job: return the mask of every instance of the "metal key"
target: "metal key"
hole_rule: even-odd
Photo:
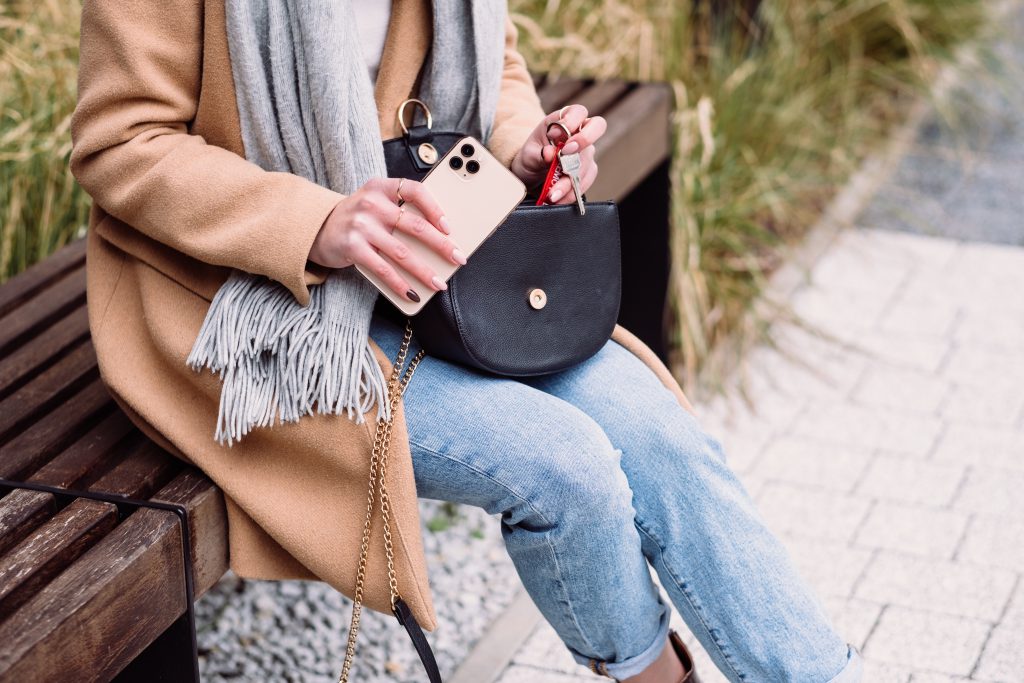
[[[571,181],[580,215],[585,215],[585,208],[582,196],[579,173],[581,166],[580,154],[578,152],[570,154],[564,154],[559,151],[559,161],[562,172],[569,176]]]

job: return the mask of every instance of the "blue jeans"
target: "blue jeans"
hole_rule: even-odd
[[[666,641],[671,611],[650,575],[648,561],[685,622],[730,682],[848,683],[861,680],[862,662],[859,651],[836,634],[816,596],[795,570],[783,546],[767,528],[744,487],[726,463],[721,444],[709,435],[640,359],[612,340],[598,354],[574,368],[552,375],[522,380],[490,376],[427,355],[418,367],[403,398],[418,496],[478,506],[501,517],[501,531],[509,556],[532,599],[580,665],[603,664],[609,676],[620,680],[638,673],[656,659]],[[404,329],[375,312],[369,334],[393,360],[396,356]],[[414,336],[408,359],[420,348]]]

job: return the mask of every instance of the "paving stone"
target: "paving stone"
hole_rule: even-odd
[[[836,630],[846,641],[855,645],[858,649],[862,649],[867,637],[879,618],[882,609],[881,605],[862,600],[825,595],[822,600],[828,615],[833,622]]]
[[[969,675],[979,655],[990,630],[990,625],[983,621],[894,606],[889,606],[884,609],[876,627],[869,637],[863,652],[868,661],[900,665],[916,669],[939,671],[955,675]]]
[[[968,515],[950,511],[883,501],[879,501],[872,509],[868,517],[858,531],[855,540],[858,546],[894,550],[935,559],[948,559],[952,556],[968,522]]]
[[[1001,622],[1006,625],[1012,625],[1016,628],[1024,630],[1024,580],[1021,580],[1016,588]]]
[[[961,253],[947,270],[925,270],[908,282],[901,292],[902,296],[913,298],[939,297],[964,310],[982,309],[986,310],[999,309],[1004,315],[1019,314],[1024,308],[1024,299],[1014,293],[1021,291],[1023,274],[1013,272],[1013,267],[1021,267],[1015,263],[1007,265],[1002,251],[995,252],[991,258],[979,258],[976,244],[967,244],[962,247]],[[1013,251],[1020,248],[1000,247],[997,249]],[[1019,258],[1015,253],[1011,260]],[[987,248],[992,245],[979,245]]]
[[[915,672],[911,674],[910,683],[967,683],[973,679],[957,676],[952,676],[941,674],[926,672]]]
[[[860,379],[867,364],[867,359],[851,354],[810,357],[804,357],[799,360],[785,358],[773,351],[766,351],[759,355],[753,354],[750,382],[751,391],[757,395],[775,398],[769,405],[774,404],[779,414],[780,402],[787,406],[797,405],[801,406],[809,400],[841,400],[847,396]],[[771,356],[773,363],[765,363],[764,358]],[[784,419],[790,415],[778,414],[779,419]]]
[[[513,658],[512,663],[519,665],[526,665],[531,667],[575,675],[589,671],[573,659],[570,653],[549,623],[542,620],[531,635]]]
[[[942,370],[942,376],[952,379],[961,384],[970,384],[986,387],[996,384],[1024,384],[1024,358],[1020,353],[1020,349],[1002,351],[994,349],[981,349],[968,345],[959,345],[952,352]]]
[[[883,246],[879,248],[865,231],[849,231],[841,234],[836,243],[815,265],[811,274],[811,282],[814,288],[827,291],[842,290],[861,292],[884,299],[890,296],[907,278],[911,264],[897,257]]]
[[[1024,670],[1024,629],[1014,625],[1000,625],[994,629],[984,648],[979,665],[973,677],[978,680],[991,681],[1021,681]]]
[[[751,473],[769,480],[776,480],[809,485],[844,492],[851,490],[872,458],[870,450],[844,448],[830,443],[799,437],[782,437],[769,444]]]
[[[971,465],[988,466],[1011,469],[1024,470],[1024,431],[1010,428],[953,422],[947,426],[933,455],[935,462],[957,462]]]
[[[855,390],[853,396],[856,401],[876,407],[886,407],[901,411],[928,414],[933,414],[942,402],[948,389],[948,383],[940,378],[924,373],[912,370],[873,367],[869,369]]]
[[[899,334],[875,330],[859,335],[850,335],[847,341],[859,348],[852,353],[864,354],[872,367],[889,367],[900,368],[928,373],[936,373],[950,352],[951,344],[950,340],[912,334]]]
[[[950,421],[972,422],[986,424],[1008,426],[1016,425],[1024,407],[1024,385],[1013,382],[994,382],[988,385],[968,384],[954,384],[946,395],[940,413]]]
[[[578,683],[582,681],[592,681],[596,678],[594,674],[584,669],[585,675],[572,675],[531,666],[513,665],[504,671],[496,683]]]
[[[914,457],[924,456],[933,449],[942,427],[942,422],[936,417],[908,414],[884,408],[839,402],[819,402],[810,405],[805,413],[791,428],[792,434],[815,438],[850,447],[875,449],[880,448]]]
[[[871,463],[856,490],[859,494],[906,503],[917,503],[935,506],[947,505],[952,501],[963,478],[966,469],[963,465],[948,463],[938,464],[885,456],[879,456]]]
[[[868,567],[856,590],[856,597],[875,602],[902,606],[991,621],[997,620],[1006,607],[1016,582],[1016,574],[1008,570],[960,562],[927,560],[887,551],[878,553]]]
[[[812,587],[818,595],[846,598],[850,596],[855,583],[872,557],[871,550],[849,547],[845,542],[825,541],[814,539],[786,537],[781,539],[799,573]]]
[[[901,293],[888,307],[878,322],[879,329],[888,333],[917,335],[936,338],[944,338],[951,332],[959,314],[959,309],[946,300],[934,296],[924,297],[920,296],[910,297]]]
[[[1007,568],[1024,572],[1024,519],[1005,517],[992,517],[977,515],[971,519],[963,542],[956,555],[958,560]]]
[[[1015,470],[1002,469],[991,467],[972,467],[954,505],[955,509],[969,512],[1018,518],[1024,517],[1024,472]]]
[[[912,672],[909,668],[895,665],[878,662],[868,659],[864,665],[864,672],[863,681],[874,683],[908,683]]]
[[[1024,347],[1024,316],[1009,314],[1003,308],[979,308],[962,311],[954,332],[954,340],[963,347],[977,350],[981,348],[994,348],[1012,355],[1014,351]]]
[[[848,541],[866,516],[870,503],[862,497],[848,496],[780,482],[767,482],[756,502],[767,524],[774,532],[800,538],[812,538],[837,541]]]
[[[839,297],[825,290],[805,288],[798,291],[792,298],[790,303],[793,311],[797,316],[826,333],[841,334],[850,329],[864,329],[871,328],[881,316],[887,306],[887,298],[869,293],[854,291],[847,292]]]

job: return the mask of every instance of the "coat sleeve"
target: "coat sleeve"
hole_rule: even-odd
[[[506,33],[503,76],[488,148],[505,166],[509,166],[530,134],[546,115],[543,109],[524,58],[518,50],[518,29],[509,16],[506,20]]]
[[[285,285],[304,306],[308,301],[307,255],[324,219],[344,196],[294,174],[265,171],[231,151],[189,131],[197,112],[203,53],[203,2],[199,0],[85,0],[82,8],[78,102],[71,121],[72,142],[71,169],[78,182],[103,210],[152,238],[198,260],[267,276]]]

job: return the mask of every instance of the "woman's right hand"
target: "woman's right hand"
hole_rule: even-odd
[[[419,301],[414,285],[406,280],[381,254],[387,256],[435,292],[448,287],[426,262],[392,234],[396,228],[417,239],[454,264],[465,265],[465,255],[447,238],[450,229],[440,207],[422,183],[409,179],[402,181],[400,198],[422,211],[423,217],[398,207],[399,178],[373,178],[337,204],[324,222],[310,250],[309,260],[326,267],[341,268],[357,264],[375,274],[395,292],[409,301]]]

